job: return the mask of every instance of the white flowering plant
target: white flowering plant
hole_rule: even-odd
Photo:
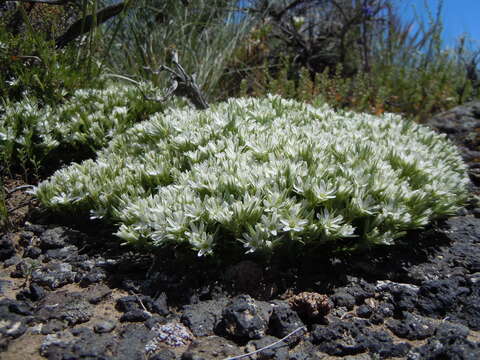
[[[77,90],[64,103],[57,106],[43,105],[33,98],[26,98],[19,102],[6,103],[4,111],[0,112],[0,163],[7,167],[21,156],[23,161],[34,163],[43,163],[55,149],[61,149],[63,155],[70,151],[90,152],[95,151],[104,146],[117,134],[124,132],[136,122],[145,118],[155,112],[163,110],[165,104],[146,101],[142,95],[142,91],[151,93],[155,91],[151,85],[142,83],[143,90],[130,85],[112,84],[103,89],[85,89]]]
[[[61,169],[35,189],[36,195],[47,208],[59,211],[89,211],[92,218],[104,218],[119,225],[117,234],[126,244],[160,246],[168,244],[186,244],[202,255],[211,254],[229,239],[238,240],[247,252],[272,249],[278,244],[290,243],[321,244],[347,242],[353,248],[378,244],[392,244],[409,229],[421,228],[434,219],[453,214],[467,197],[467,170],[453,144],[443,135],[393,114],[378,116],[348,112],[339,113],[326,105],[317,107],[273,96],[262,99],[232,99],[203,111],[172,109],[163,114],[158,113],[114,138],[108,146],[98,152],[97,158]]]

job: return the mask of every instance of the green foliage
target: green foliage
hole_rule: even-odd
[[[101,80],[85,77],[85,69],[83,65],[76,62],[74,51],[56,52],[53,41],[47,41],[41,33],[27,32],[17,36],[11,35],[0,25],[0,67],[2,71],[0,75],[0,98],[12,101],[18,101],[26,96],[37,99],[42,104],[54,104],[60,102],[76,89],[101,85]],[[98,65],[92,64],[92,68],[98,74]]]
[[[102,218],[120,225],[117,235],[126,242],[136,245],[161,246],[168,244],[185,244],[202,254],[210,254],[235,238],[249,251],[270,250],[279,245],[299,243],[324,245],[330,243],[339,248],[356,248],[378,244],[391,244],[407,230],[421,228],[433,219],[454,213],[466,197],[468,180],[466,169],[455,147],[445,136],[393,114],[385,114],[380,117],[350,112],[336,112],[326,105],[317,108],[306,104],[273,96],[264,99],[238,99],[215,105],[204,111],[172,109],[165,114],[158,114],[113,138],[108,147],[98,152],[96,160],[88,160],[59,170],[35,189],[36,195],[48,209],[64,212],[90,214],[92,218]]]
[[[162,1],[142,0],[136,2],[116,30],[108,33],[112,43],[105,60],[113,72],[137,78],[147,79],[164,88],[167,82],[167,73],[155,74],[146,67],[156,71],[160,65],[170,65],[171,50],[177,50],[182,65],[190,75],[195,72],[197,83],[210,100],[223,95],[220,79],[233,52],[249,31],[253,21],[250,16],[239,17],[235,11],[236,1],[226,0],[198,0],[188,3],[176,0]]]
[[[117,134],[124,132],[135,123],[144,119],[152,113],[163,110],[169,103],[164,104],[144,99],[144,92],[158,95],[158,91],[154,90],[150,85],[142,85],[143,89],[132,86],[113,84],[104,89],[76,90],[64,103],[55,106],[43,105],[36,99],[28,97],[18,102],[7,102],[4,111],[0,116],[0,164],[7,168],[15,164],[19,165],[26,174],[28,169],[34,169],[34,174],[38,175],[43,166],[58,165],[58,160],[67,161],[77,158],[81,159],[92,155],[95,151],[104,146]]]
[[[338,64],[333,73],[327,67],[323,72],[315,74],[313,80],[309,71],[303,67],[294,77],[289,75],[289,64],[284,64],[273,76],[267,66],[256,71],[253,86],[248,87],[249,80],[243,79],[244,86],[238,95],[262,97],[269,93],[275,94],[288,98],[310,102],[323,101],[336,108],[341,108],[361,112],[367,112],[379,115],[385,112],[399,113],[420,122],[437,113],[451,108],[459,102],[463,103],[473,95],[473,88],[470,82],[464,78],[463,73],[459,72],[456,63],[446,57],[441,61],[439,60],[422,68],[411,69],[407,67],[379,65],[374,65],[371,73],[360,72],[350,77],[342,77],[342,66]],[[467,81],[460,101],[457,90],[464,85]]]

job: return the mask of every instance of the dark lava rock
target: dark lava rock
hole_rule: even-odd
[[[413,285],[409,284],[405,284],[388,281],[378,281],[376,287],[377,291],[383,293],[387,292],[391,295],[395,310],[397,313],[401,314],[402,311],[412,311],[416,307],[419,290],[418,286]]]
[[[45,252],[45,258],[47,261],[56,260],[68,261],[70,262],[74,260],[78,254],[78,249],[75,245],[71,245],[69,246],[65,246],[60,248],[50,249]]]
[[[45,231],[40,235],[40,248],[44,250],[53,249],[58,249],[64,247],[66,244],[66,239],[68,238],[68,234],[64,228],[60,227],[56,227]]]
[[[42,254],[42,250],[39,247],[31,246],[27,248],[24,254],[24,257],[27,257],[32,259],[36,259]]]
[[[346,356],[359,354],[368,350],[370,354],[377,354],[383,357],[401,357],[407,354],[411,347],[406,343],[399,343],[395,344],[389,334],[383,331],[374,331],[368,328],[368,321],[364,320],[356,319],[352,321],[342,321],[334,319],[330,325],[315,325],[311,334],[313,344],[317,344],[319,350],[330,355],[339,356]]]
[[[9,305],[9,309],[12,313],[24,316],[29,316],[33,314],[32,312],[32,308],[28,303],[20,301],[11,301]]]
[[[5,268],[16,265],[22,261],[22,259],[20,256],[16,255],[15,255],[4,261],[4,263],[3,263]]]
[[[229,336],[238,339],[258,339],[265,335],[272,310],[270,304],[256,301],[248,295],[239,295],[231,300],[229,304],[224,310],[220,327],[223,332]]]
[[[420,287],[418,297],[418,307],[423,315],[434,317],[444,317],[447,312],[449,311],[457,304],[459,297],[469,293],[469,289],[464,287],[460,286],[458,278],[447,278],[449,279],[426,281]]]
[[[183,308],[183,314],[181,318],[181,322],[190,328],[190,329],[195,336],[206,336],[213,335],[215,329],[221,321],[223,308],[225,307],[227,300],[225,299],[221,301],[210,300],[191,305],[188,305]]]
[[[17,294],[15,299],[23,301],[26,300],[36,301],[40,300],[45,297],[46,293],[44,289],[40,286],[35,284],[36,283],[30,283],[30,284],[28,289],[23,289],[19,292]]]
[[[389,303],[383,302],[381,303],[375,307],[373,313],[369,319],[370,322],[375,325],[382,324],[386,318],[393,316],[394,312],[393,310],[395,306]]]
[[[66,323],[57,319],[52,319],[42,326],[41,333],[41,334],[46,335],[56,333],[61,331],[65,329],[66,327]]]
[[[443,359],[466,360],[475,360],[480,358],[480,343],[475,343],[467,339],[468,329],[461,326],[448,324],[441,324],[433,337],[429,338],[426,344],[417,348],[411,350],[408,354],[407,360],[414,360],[425,359],[430,360]]]
[[[362,334],[363,325],[350,322],[336,320],[328,325],[314,325],[313,330],[311,333],[312,343],[318,345],[319,350],[330,355],[339,356],[355,355],[366,351],[366,346],[363,344],[358,342],[357,340]]]
[[[411,349],[411,345],[405,342],[401,343],[394,343],[392,338],[387,332],[383,331],[376,331],[368,330],[363,332],[363,334],[358,340],[358,342],[364,345],[368,350],[370,354],[375,354],[382,358],[401,358],[405,356],[409,351]]]
[[[152,297],[144,295],[127,296],[117,299],[116,305],[116,309],[122,312],[127,312],[135,310],[143,309],[144,306],[149,312],[156,313],[160,315],[167,315],[169,311],[167,303],[167,297],[165,293],[162,293],[157,299],[153,299]]]
[[[31,322],[31,318],[23,315],[16,310],[25,306],[23,302],[7,299],[0,299],[0,351],[4,351],[6,350],[11,339],[17,338],[23,335],[27,329],[27,325]]]
[[[125,296],[118,299],[117,298],[116,304],[116,308],[118,311],[125,312],[140,309],[140,305],[137,297],[135,296]]]
[[[355,298],[347,292],[343,290],[338,290],[330,297],[333,302],[334,302],[335,306],[340,307],[344,307],[348,309],[348,310],[352,310],[355,304]]]
[[[11,234],[5,234],[7,235],[3,235],[0,239],[0,261],[4,261],[15,255],[15,248],[14,243],[12,237],[14,236]]]
[[[57,319],[65,321],[71,326],[89,321],[92,315],[92,307],[82,293],[63,291],[58,292],[49,293],[43,301],[35,315],[42,321],[53,319]]]
[[[346,299],[345,295],[350,295],[354,300],[354,304],[360,305],[368,298],[375,297],[375,287],[373,284],[369,283],[364,280],[349,276],[349,285],[341,288],[336,289],[334,294],[338,294],[340,299],[342,296],[345,303],[336,306],[342,306],[346,307],[351,310],[350,306],[351,300],[350,298]]]
[[[38,301],[42,299],[46,296],[46,291],[40,286],[34,283],[31,283],[29,287],[29,298],[33,301]]]
[[[364,318],[368,318],[372,315],[373,311],[373,310],[369,305],[363,304],[356,309],[356,313],[358,317]]]
[[[149,356],[149,360],[176,360],[176,356],[175,353],[168,349],[164,349],[158,352],[154,355],[150,357]]]
[[[75,358],[71,356],[73,354],[68,354],[68,349],[73,339],[74,339],[71,333],[65,331],[62,332],[45,336],[39,350],[40,354],[50,360],[62,360],[65,358],[69,359],[70,358]]]
[[[297,313],[293,311],[287,302],[279,301],[275,301],[273,304],[273,309],[269,324],[269,332],[273,335],[279,338],[282,338],[299,328],[304,327],[304,324]],[[295,340],[299,336],[295,337],[295,336],[287,340],[290,341]]]
[[[263,348],[269,346],[267,349],[261,351],[256,354],[256,358],[260,360],[289,360],[289,348],[287,344],[283,342],[281,342],[273,346],[270,346],[271,344],[278,342],[278,338],[267,335],[261,339],[257,340],[253,340],[247,343],[246,348],[246,352],[253,352]]]
[[[166,315],[170,312],[168,307],[167,296],[165,293],[161,293],[156,299],[154,299],[151,305],[151,311],[154,313],[161,315]]]
[[[186,352],[182,355],[181,359],[184,360],[215,359],[222,359],[242,355],[242,350],[235,344],[221,337],[215,336],[211,336],[207,337],[200,337],[191,343]]]
[[[436,339],[429,339],[427,344],[416,349],[409,353],[407,359],[410,360],[420,360],[418,359],[427,360],[448,359],[455,360],[476,360],[480,358],[480,350],[478,345],[469,341],[456,341],[452,344],[445,344]]]
[[[435,332],[435,337],[441,339],[448,342],[454,339],[466,339],[470,332],[468,328],[464,326],[459,324],[455,324],[447,322],[441,322],[438,326]]]
[[[120,319],[121,322],[143,322],[150,318],[152,316],[151,313],[138,309],[134,309],[136,310],[132,310],[128,311],[121,316]]]
[[[54,290],[65,285],[69,284],[74,282],[76,274],[72,269],[71,265],[67,263],[48,263],[48,264],[37,269],[34,269],[32,273],[32,281],[36,283],[47,287],[51,290]]]
[[[460,145],[466,146],[470,150],[476,151],[480,145],[480,140],[476,129],[480,128],[480,101],[473,101],[456,107],[445,112],[436,115],[427,121],[427,124],[440,131],[447,134],[448,138]]]
[[[409,313],[405,312],[404,315],[404,319],[399,320],[391,319],[386,323],[387,326],[396,336],[410,340],[420,340],[425,339],[433,335],[435,331],[435,325],[429,321],[418,316],[413,315]]]
[[[108,333],[114,330],[117,324],[116,323],[114,320],[103,320],[94,324],[94,332],[97,333]]]
[[[85,287],[86,287],[92,284],[98,283],[106,279],[107,276],[105,270],[96,268],[83,276],[82,277],[79,283],[80,286]]]

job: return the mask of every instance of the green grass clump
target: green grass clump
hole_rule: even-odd
[[[90,212],[92,218],[105,218],[120,225],[117,235],[126,242],[137,245],[187,244],[201,255],[212,253],[230,239],[237,239],[248,251],[267,250],[284,243],[326,244],[330,242],[344,248],[355,248],[377,244],[391,244],[407,230],[421,228],[433,219],[454,213],[466,196],[466,168],[452,143],[432,130],[392,114],[377,116],[349,112],[336,112],[326,105],[317,108],[300,102],[270,96],[264,99],[233,99],[205,111],[171,110],[164,114],[157,114],[113,139],[109,146],[99,152],[96,160],[89,160],[61,169],[36,188],[36,195],[48,209],[75,213]]]
[[[0,113],[0,163],[8,169],[13,163],[20,164],[22,168],[38,170],[52,160],[52,155],[66,160],[65,155],[69,153],[90,154],[107,144],[116,134],[124,132],[136,122],[140,121],[155,112],[163,109],[164,105],[156,102],[146,101],[141,91],[135,87],[116,84],[103,89],[95,89],[77,90],[62,104],[55,106],[43,105],[34,98],[26,98],[19,102],[7,102],[3,113]],[[54,155],[55,150],[60,150],[61,154]],[[147,92],[148,85],[142,85]]]

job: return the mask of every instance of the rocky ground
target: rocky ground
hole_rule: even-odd
[[[10,205],[19,209],[14,212],[17,227],[0,237],[0,337],[0,359],[20,359],[176,359],[189,360],[212,359],[289,359],[293,360],[346,358],[351,359],[480,359],[480,211],[474,199],[456,216],[418,232],[412,232],[400,245],[351,254],[313,254],[296,257],[282,255],[263,262],[253,258],[237,258],[230,263],[198,258],[186,252],[167,249],[155,254],[139,254],[119,246],[110,229],[93,226],[68,227],[58,219],[48,218],[33,205],[28,213],[21,206],[28,196],[21,192],[9,199]],[[473,194],[477,195],[480,182],[480,103],[471,103],[431,119],[430,124],[457,141],[470,168]],[[19,186],[14,181],[9,187]]]

